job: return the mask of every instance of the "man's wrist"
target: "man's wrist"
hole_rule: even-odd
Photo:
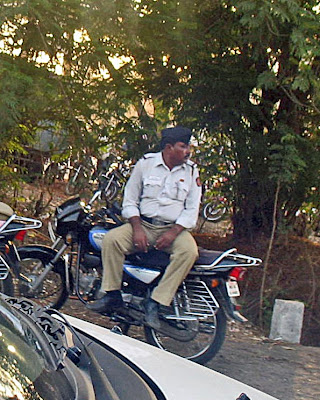
[[[130,224],[132,225],[133,229],[138,228],[142,227],[141,226],[141,221],[140,216],[133,216],[128,219]]]
[[[178,224],[174,224],[171,229],[178,235],[179,234],[185,229],[182,225]]]

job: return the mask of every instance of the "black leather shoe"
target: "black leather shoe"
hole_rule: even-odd
[[[159,304],[155,301],[151,299],[147,299],[143,304],[144,309],[145,313],[145,322],[148,326],[157,330],[160,329],[161,326],[158,314],[159,306]]]
[[[87,308],[91,310],[96,312],[101,313],[108,311],[112,309],[119,308],[123,306],[123,300],[121,294],[119,290],[118,290],[113,291],[106,292],[106,294],[102,297],[96,301],[92,303],[86,305]]]

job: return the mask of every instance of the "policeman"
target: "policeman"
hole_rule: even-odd
[[[198,256],[197,244],[188,230],[196,225],[199,209],[201,193],[201,187],[198,170],[195,164],[189,160],[191,131],[186,127],[177,126],[165,129],[161,132],[162,137],[160,144],[161,152],[147,154],[138,161],[125,188],[122,214],[129,222],[108,232],[103,239],[102,249],[103,275],[101,289],[106,292],[103,297],[86,307],[97,312],[102,312],[122,306],[121,287],[123,266],[125,255],[137,252],[145,252],[152,247],[170,254],[170,262],[162,278],[151,294],[151,298],[144,302],[146,324],[156,329],[160,327],[158,315],[159,304],[169,306],[173,297],[182,281],[187,275]]]

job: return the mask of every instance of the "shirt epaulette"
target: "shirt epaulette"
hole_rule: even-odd
[[[154,158],[156,155],[156,153],[148,153],[144,155],[143,158],[144,159],[150,158]]]
[[[195,168],[196,168],[196,164],[192,161],[191,160],[187,160],[186,162],[186,166],[187,164],[190,168],[191,166],[191,176],[193,176]]]
[[[193,169],[196,165],[193,161],[189,160],[188,160],[187,159],[186,164],[192,167]]]

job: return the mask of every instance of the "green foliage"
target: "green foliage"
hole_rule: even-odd
[[[269,70],[264,70],[257,78],[257,87],[263,89],[267,90],[274,89],[277,87],[277,81],[275,73]]]
[[[270,179],[275,181],[279,181],[282,183],[290,185],[294,182],[295,178],[299,173],[302,170],[306,169],[306,164],[300,156],[297,148],[295,145],[295,141],[300,139],[291,133],[288,133],[282,136],[280,143],[276,143],[271,146],[270,151]],[[277,127],[281,130],[281,126],[281,125]],[[282,128],[286,129],[286,126]]]
[[[6,148],[0,147],[7,154],[19,150],[35,136],[43,121],[51,121],[56,133],[66,135],[62,154],[76,159],[98,154],[103,149],[111,149],[124,157],[137,158],[143,153],[155,149],[161,129],[172,122],[191,126],[199,145],[196,156],[200,161],[203,179],[226,177],[226,192],[232,195],[236,233],[247,235],[254,231],[270,231],[276,182],[281,179],[280,207],[285,215],[292,215],[319,186],[319,116],[320,112],[319,47],[320,20],[315,1],[281,0],[234,1],[187,0],[183,1],[115,0],[106,4],[92,0],[83,1],[75,0],[26,0],[22,2],[0,2],[0,38],[3,47],[0,53],[0,90],[8,94],[0,99],[0,131],[6,138]]]

